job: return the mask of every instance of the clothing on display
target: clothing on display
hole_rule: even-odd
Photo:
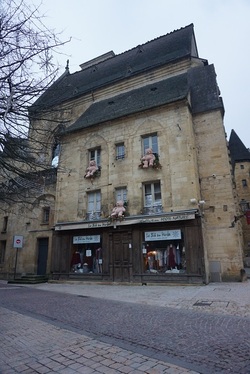
[[[82,247],[82,245],[80,249],[75,250],[72,256],[70,265],[71,271],[71,272],[76,273],[82,274],[82,273],[86,274],[87,273],[102,273],[102,266],[103,262],[102,253],[102,249],[101,247],[95,248],[92,246],[86,246]]]
[[[147,245],[147,252],[144,256],[145,271],[152,273],[174,273],[185,272],[185,248],[179,243],[173,244],[175,243],[169,243],[171,244],[165,243],[167,244],[165,248],[158,248],[152,249],[152,246]]]

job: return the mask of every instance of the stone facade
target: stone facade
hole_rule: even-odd
[[[82,71],[72,74],[67,71],[35,105],[47,110],[49,121],[43,120],[43,127],[49,128],[52,112],[55,123],[51,133],[55,134],[58,123],[63,123],[63,129],[57,137],[60,141],[60,153],[56,184],[47,202],[53,213],[44,230],[40,227],[41,221],[31,218],[30,225],[16,222],[15,231],[8,231],[9,238],[17,231],[25,236],[25,248],[19,255],[19,272],[37,272],[39,238],[48,238],[48,255],[46,272],[51,273],[53,278],[68,277],[79,279],[132,282],[205,282],[238,279],[243,264],[241,224],[230,225],[237,215],[238,206],[223,121],[224,110],[217,85],[214,67],[198,56],[192,25],[116,56],[109,54],[82,67]],[[124,200],[126,212],[122,218],[114,219],[109,216],[118,200]],[[143,168],[141,161],[147,148],[152,148],[156,160],[152,167]],[[93,178],[84,177],[90,160],[95,160],[100,168]],[[9,246],[3,266],[13,269],[13,256],[8,260]],[[51,135],[45,155],[50,158],[53,139]],[[40,199],[32,214],[37,216],[43,207]]]
[[[235,185],[238,197],[238,200],[241,208],[238,214],[239,215],[235,217],[235,221],[239,221],[242,226],[242,234],[244,258],[244,267],[250,267],[250,227],[246,215],[250,210],[250,154],[249,149],[247,149],[234,130],[231,131],[229,142],[229,147],[232,161],[232,165]]]

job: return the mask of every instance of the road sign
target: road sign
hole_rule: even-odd
[[[15,235],[13,239],[13,247],[16,248],[22,248],[23,246],[23,236],[17,235]]]

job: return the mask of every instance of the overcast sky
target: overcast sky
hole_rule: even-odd
[[[72,37],[72,41],[64,46],[58,59],[63,74],[68,58],[71,74],[80,69],[78,65],[111,50],[118,54],[192,23],[194,27],[199,57],[207,59],[210,64],[214,64],[217,75],[217,80],[225,106],[225,113],[224,122],[228,140],[232,129],[234,129],[245,145],[250,149],[249,113],[250,103],[250,41],[250,0],[94,0],[26,0],[30,3],[37,5],[42,2],[41,10],[46,16],[44,23],[57,32],[62,32],[59,39],[63,40]]]

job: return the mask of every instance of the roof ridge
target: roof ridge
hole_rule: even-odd
[[[142,47],[151,43],[152,42],[159,40],[165,37],[173,34],[191,27],[193,28],[195,24],[191,23],[190,24],[185,26],[178,29],[176,29],[168,33],[155,38],[148,41],[126,50],[120,53],[116,54],[114,54],[114,56],[109,58],[109,60],[125,54],[131,51],[138,49],[138,47]],[[72,76],[79,73],[80,73],[84,70],[92,69],[90,68],[94,66],[92,66],[90,66],[83,69],[79,70],[72,73],[68,72],[67,76],[68,75]],[[105,61],[101,61],[96,63],[93,65],[96,66],[103,63]],[[65,78],[63,77],[67,74],[61,74],[63,75],[59,78]]]
[[[143,47],[143,46],[155,41],[156,41],[170,35],[178,32],[182,30],[186,29],[190,27],[194,27],[194,24],[192,23],[188,25],[172,31],[168,33],[155,38],[148,41],[142,44],[140,44],[127,50],[115,55],[114,57],[119,56],[136,49],[139,47]]]

